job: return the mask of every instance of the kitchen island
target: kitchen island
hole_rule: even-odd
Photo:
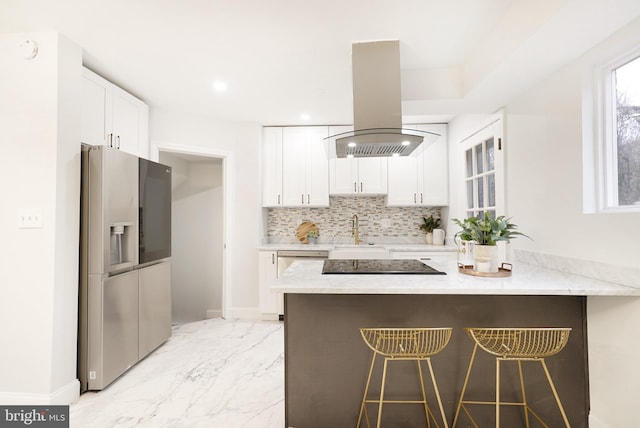
[[[371,356],[359,333],[359,327],[453,327],[454,331],[449,345],[432,360],[447,419],[451,424],[474,342],[464,333],[464,327],[571,327],[572,331],[567,346],[558,354],[546,360],[572,427],[588,427],[589,399],[586,312],[586,296],[640,296],[638,289],[520,263],[514,266],[513,276],[505,278],[479,278],[459,273],[455,263],[431,263],[434,268],[445,271],[448,275],[321,275],[323,261],[294,262],[273,287],[272,291],[285,293],[285,403],[287,427],[353,427],[356,423]],[[560,426],[560,418],[539,366],[525,367],[526,377],[534,383],[526,393],[535,410],[552,426]],[[412,399],[419,396],[419,384],[415,376],[415,364],[399,362],[389,367],[387,396]],[[495,359],[482,351],[478,357],[469,386],[483,395],[475,398],[491,400],[494,393]],[[424,415],[418,405],[386,405],[383,418],[400,426],[420,426],[424,424]],[[502,374],[505,399],[520,399],[506,394],[515,391],[516,372],[510,366]],[[515,409],[503,409],[503,426],[521,426],[521,412]],[[490,426],[492,419],[491,405],[472,410],[480,426]],[[380,373],[373,377],[370,395],[379,393]],[[469,421],[463,418],[457,426],[467,426]]]

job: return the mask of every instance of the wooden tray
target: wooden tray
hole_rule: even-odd
[[[298,227],[296,231],[296,236],[298,240],[302,243],[308,243],[307,239],[307,235],[309,231],[315,231],[318,235],[319,229],[315,224],[311,222],[302,222]]]
[[[473,276],[484,277],[506,277],[511,276],[512,270],[512,264],[510,263],[503,262],[499,268],[497,272],[480,272],[473,269],[473,265],[463,265],[462,263],[458,263],[458,268],[459,272],[465,274]]]

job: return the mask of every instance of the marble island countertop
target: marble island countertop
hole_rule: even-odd
[[[457,252],[459,248],[455,245],[435,245],[403,243],[383,243],[365,244],[356,245],[348,243],[324,243],[312,244],[290,243],[273,243],[263,244],[258,247],[258,250],[263,251],[293,250],[310,251],[330,251],[339,248],[355,247],[356,248],[371,248],[382,247],[389,251],[422,252]]]
[[[625,285],[595,279],[520,262],[513,265],[512,276],[500,278],[485,278],[458,273],[457,262],[442,262],[432,261],[427,264],[438,270],[446,272],[446,275],[404,275],[400,274],[322,275],[323,260],[302,260],[294,262],[270,288],[272,292],[304,294],[447,294],[470,295],[564,295],[587,296],[640,296],[640,289]]]

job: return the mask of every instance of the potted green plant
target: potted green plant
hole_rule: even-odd
[[[318,232],[314,230],[310,230],[307,234],[307,242],[310,244],[317,244]]]
[[[433,230],[439,227],[441,222],[440,218],[434,218],[432,214],[428,217],[423,217],[423,223],[418,226],[422,231],[426,233],[426,238],[427,244],[433,244]]]
[[[517,226],[504,216],[500,216],[494,217],[491,212],[486,211],[483,216],[475,217],[471,217],[461,220],[453,218],[452,222],[463,229],[455,234],[456,243],[458,236],[462,241],[474,242],[474,266],[476,270],[487,272],[498,272],[497,257],[497,242],[504,241],[508,242],[518,236],[524,236],[530,239],[530,237],[516,230]]]

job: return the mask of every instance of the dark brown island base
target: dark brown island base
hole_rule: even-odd
[[[572,428],[588,427],[589,400],[587,358],[586,297],[557,295],[461,295],[425,294],[308,294],[286,293],[285,298],[285,393],[286,428],[352,428],[356,426],[372,354],[360,335],[359,327],[453,327],[453,333],[450,342],[443,351],[431,358],[448,425],[452,424],[474,343],[464,330],[468,327],[567,327],[572,329],[567,346],[556,355],[545,359]],[[564,424],[540,363],[524,362],[523,369],[525,376],[527,400],[535,412],[551,427],[560,427]],[[415,361],[389,362],[385,399],[414,400],[422,399]],[[465,400],[493,401],[495,397],[495,357],[479,349],[468,384]],[[418,404],[385,404],[382,419],[384,427],[426,427],[424,408]],[[501,363],[501,401],[521,401],[517,362]],[[469,405],[470,409],[479,427],[495,427],[495,407],[491,405]],[[511,405],[501,410],[501,426],[510,428],[525,427],[522,409]],[[370,389],[370,399],[379,397],[382,365],[378,360]],[[423,370],[429,404],[438,416],[438,409],[425,364]],[[368,404],[371,426],[376,426],[377,404]],[[475,426],[462,412],[457,426],[463,428]],[[532,420],[531,427],[541,426]]]

